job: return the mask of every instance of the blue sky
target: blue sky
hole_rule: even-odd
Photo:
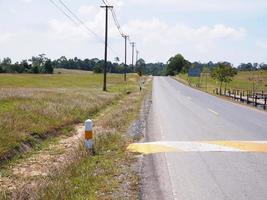
[[[110,4],[115,5],[115,10],[123,31],[130,35],[131,39],[136,42],[140,55],[148,62],[165,62],[176,53],[182,53],[187,60],[204,62],[213,61],[229,61],[236,65],[242,62],[267,62],[267,0],[261,0],[146,0],[109,0]],[[92,34],[88,34],[78,26],[71,22],[51,4],[49,0],[0,0],[0,59],[8,56],[16,61],[43,53],[52,58],[56,58],[62,55],[69,57],[91,58],[95,57],[102,58],[104,54],[104,47],[102,42]],[[88,27],[98,34],[100,38],[104,38],[104,11],[98,7],[102,5],[100,0],[74,0],[63,0],[85,22]],[[116,55],[123,60],[123,40],[116,29],[110,15],[109,46],[113,49],[109,51],[109,59],[113,60]],[[130,48],[129,46],[128,64],[130,60]]]

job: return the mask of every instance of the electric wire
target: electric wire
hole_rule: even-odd
[[[68,12],[68,13],[63,9],[53,0],[48,0],[64,15],[73,23],[80,28],[86,31],[87,34],[90,38],[92,34],[100,41],[98,42],[105,43],[105,41],[96,33],[92,30],[76,15],[62,0],[58,0],[58,1]],[[115,56],[119,55],[118,54],[115,50],[108,45],[108,48],[112,51]]]

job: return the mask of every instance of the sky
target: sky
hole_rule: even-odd
[[[227,61],[237,65],[244,62],[267,62],[267,0],[262,0],[108,0],[109,4],[113,6],[122,30],[125,34],[130,35],[130,40],[136,42],[140,56],[147,62],[167,62],[170,57],[180,52],[188,61],[212,62]],[[104,39],[105,11],[99,7],[103,4],[101,0],[63,0],[80,19],[85,23],[89,30],[84,29],[71,21],[64,15],[48,0],[0,0],[0,58],[9,57],[14,61],[19,61],[43,53],[53,59],[63,56],[70,58],[76,57],[83,58],[104,58]],[[110,12],[109,17],[109,41],[108,58],[112,61],[118,56],[123,63],[124,59],[124,41],[117,30]],[[128,44],[128,54],[127,64],[131,63],[131,48]]]

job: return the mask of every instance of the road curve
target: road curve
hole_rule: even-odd
[[[226,101],[186,86],[168,77],[155,77],[153,82],[152,109],[149,118],[146,136],[146,142],[168,142],[174,145],[179,145],[186,151],[179,151],[175,152],[169,151],[164,152],[164,148],[160,148],[163,152],[154,154],[148,154],[144,156],[143,177],[143,184],[142,199],[170,199],[193,200],[219,200],[223,199],[236,200],[267,200],[267,153],[257,146],[267,143],[267,113],[251,108]],[[226,141],[232,141],[229,147],[230,151],[199,151],[204,149],[189,146],[195,143],[204,142],[215,141],[220,144]],[[257,145],[249,145],[248,151],[243,151],[239,143],[241,141],[257,141]],[[238,149],[240,146],[240,151],[234,151],[231,149]]]

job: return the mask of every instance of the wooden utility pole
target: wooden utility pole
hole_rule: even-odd
[[[139,58],[139,52],[140,51],[136,50],[136,64]]]
[[[131,42],[130,44],[132,45],[132,69],[134,72],[134,54],[135,42]]]
[[[124,81],[128,80],[127,79],[127,40],[129,36],[125,35],[123,35],[123,37],[125,40],[125,57],[124,68],[125,66],[124,73]]]
[[[105,28],[105,48],[104,61],[105,59],[104,68],[104,74],[103,87],[103,91],[107,91],[107,54],[108,38],[108,9],[113,8],[113,6],[112,6],[104,5],[106,6],[101,6],[101,8],[105,8],[106,12]]]

